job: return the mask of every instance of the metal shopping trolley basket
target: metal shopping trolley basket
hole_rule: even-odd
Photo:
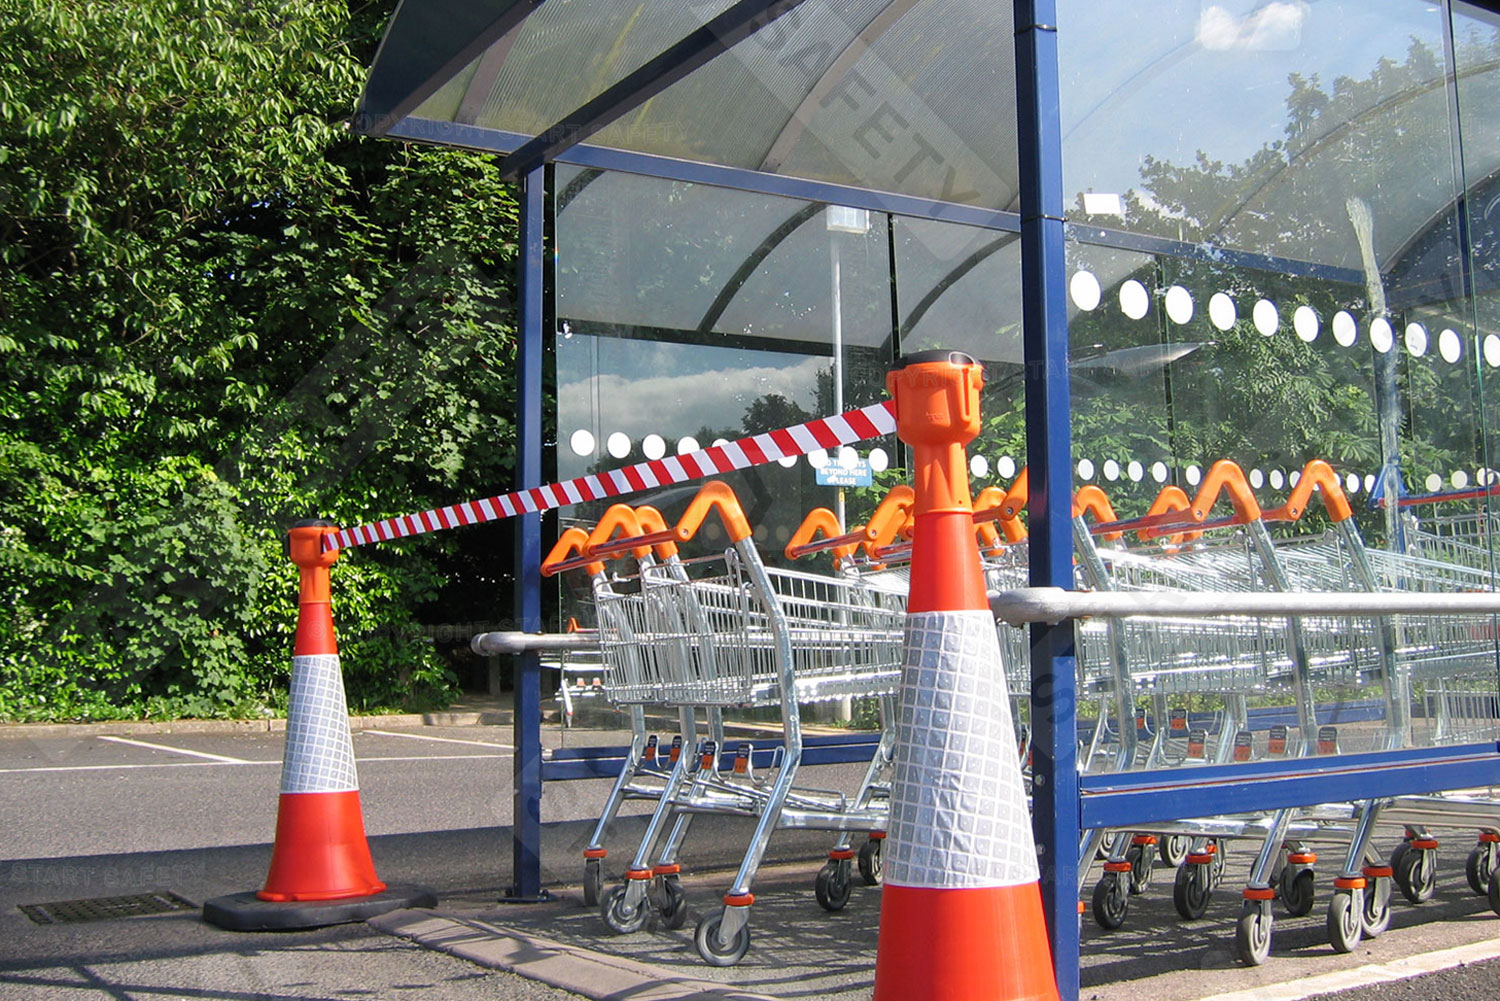
[[[713,481],[701,489],[676,527],[665,533],[615,541],[593,552],[606,556],[615,548],[691,539],[710,512],[719,512],[732,544],[721,553],[682,561],[684,575],[644,569],[638,595],[617,602],[618,611],[600,619],[601,643],[654,651],[639,690],[618,692],[616,698],[653,697],[668,705],[779,706],[783,738],[773,758],[773,775],[757,776],[742,753],[746,766],[725,774],[719,767],[720,746],[710,741],[669,779],[623,885],[612,890],[601,903],[601,916],[613,931],[639,929],[653,909],[672,919],[677,915],[675,844],[670,839],[654,867],[649,862],[669,821],[690,814],[715,813],[754,817],[757,824],[722,911],[704,916],[694,936],[701,956],[715,966],[736,963],[749,948],[750,887],[773,831],[782,827],[865,832],[885,828],[885,802],[863,795],[801,788],[794,784],[803,753],[799,702],[888,694],[899,687],[904,610],[854,580],[766,567],[754,545],[750,528],[730,489]]]

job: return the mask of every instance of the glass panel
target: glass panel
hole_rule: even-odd
[[[477,125],[533,135],[549,127],[685,35],[729,6],[729,0],[709,0],[703,3],[639,3],[628,0],[549,0],[527,17],[474,121]]]
[[[826,206],[635,176],[558,167],[555,171],[558,477],[563,480],[768,431],[881,400],[892,351],[888,219],[878,215],[829,212]],[[815,456],[751,468],[721,477],[737,492],[764,558],[774,566],[787,563],[782,551],[811,508],[839,506],[839,490],[819,484]],[[629,496],[631,505],[654,504],[673,522],[702,484],[696,481]],[[561,524],[592,527],[608,505],[600,501],[561,509]],[[884,491],[847,490],[848,520],[859,524]],[[894,461],[893,439],[857,445],[860,457],[877,448]],[[709,546],[724,543],[723,530],[710,518],[703,535]],[[584,604],[568,599],[563,615],[586,615]]]
[[[1497,188],[1495,15],[1454,22],[1459,90],[1445,86],[1449,39],[1440,7],[1413,1],[1207,4],[1165,1],[1129,6],[1064,3],[1061,18],[1065,186],[1070,208],[1069,282],[1075,485],[1097,492],[1087,520],[1139,519],[1157,503],[1187,504],[1203,522],[1191,533],[1134,521],[1124,535],[1093,533],[1078,543],[1080,582],[1093,587],[1199,590],[1470,591],[1492,586],[1491,531],[1483,505],[1451,496],[1489,478],[1485,407],[1492,406],[1500,338],[1483,358],[1491,288],[1480,247],[1491,240],[1481,207]],[[1279,620],[1129,620],[1081,626],[1082,714],[1103,723],[1087,756],[1093,769],[1352,752],[1497,737],[1495,629],[1482,618],[1308,616]],[[1477,136],[1473,165],[1455,123]]]
[[[777,20],[600,133],[595,141],[604,145],[749,168],[760,168],[780,133],[827,70],[889,4],[889,0],[856,0],[845,4],[805,5]],[[711,12],[699,12],[704,22]]]
[[[970,0],[932,0],[910,6],[892,29],[874,40],[852,66],[832,80],[828,95],[807,110],[805,129],[782,139],[789,148],[775,160],[781,173],[1000,209],[1015,208],[1017,163],[1013,110],[1015,103],[1014,38],[1010,5]],[[801,122],[793,121],[788,129],[804,129]]]
[[[1347,0],[1309,4],[1231,0],[1211,5],[1194,0],[1156,0],[1147,4],[1103,5],[1073,0],[1058,5],[1065,190],[1073,218],[1108,227],[1361,270],[1361,246],[1344,208],[1348,198],[1364,199],[1373,217],[1373,248],[1382,266],[1447,204],[1454,165],[1444,72],[1444,24],[1440,6],[1411,0]]]

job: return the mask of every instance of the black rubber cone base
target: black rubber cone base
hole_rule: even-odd
[[[427,888],[408,884],[390,884],[384,892],[363,897],[318,901],[273,902],[260,899],[252,890],[209,899],[203,906],[203,919],[208,923],[233,931],[263,931],[307,929],[360,921],[401,908],[437,906],[437,899],[433,891]]]

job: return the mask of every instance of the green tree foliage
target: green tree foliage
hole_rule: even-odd
[[[390,3],[358,11],[312,0],[250,5],[218,0],[143,0],[105,4],[0,0],[0,475],[0,718],[90,718],[142,714],[245,715],[281,700],[295,604],[295,571],[280,553],[282,531],[296,518],[327,516],[347,525],[493,491],[506,483],[511,460],[511,359],[515,197],[485,158],[355,139],[344,129]],[[456,547],[505,537],[478,531],[462,540],[442,537],[348,555],[334,568],[335,610],[353,705],[366,707],[442,699],[456,680],[428,637],[433,623],[491,617],[497,587],[453,574],[466,558]]]

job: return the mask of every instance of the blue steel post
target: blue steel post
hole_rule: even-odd
[[[539,167],[524,175],[520,222],[517,417],[518,444],[517,489],[542,486],[542,382],[545,254],[545,168]],[[539,654],[533,650],[517,657],[514,679],[513,762],[513,882],[509,897],[519,902],[542,898],[540,854],[542,777],[540,682]],[[541,631],[541,515],[529,514],[520,518],[516,528],[515,601],[519,629],[529,632]]]
[[[1056,7],[1053,0],[1015,0],[1018,147],[1020,188],[1027,455],[1029,472],[1030,578],[1032,585],[1072,588],[1070,400],[1068,374],[1068,346]],[[1031,627],[1034,823],[1041,864],[1043,901],[1061,1001],[1077,1001],[1079,985],[1078,860],[1080,805],[1076,758],[1076,685],[1072,622]]]

